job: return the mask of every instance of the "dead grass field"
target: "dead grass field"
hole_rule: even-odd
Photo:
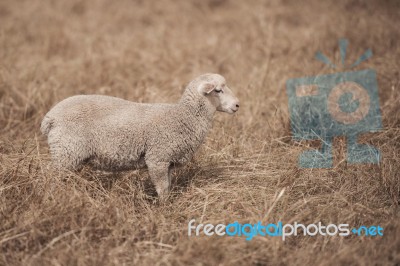
[[[196,1],[105,1],[72,1],[4,0],[0,2],[0,265],[293,265],[400,265],[400,71],[400,6],[397,1],[298,1],[294,0],[248,1],[218,0]],[[145,170],[106,176],[85,169],[79,173],[63,174],[51,169],[47,143],[39,131],[40,120],[54,104],[66,97],[77,94],[105,94],[142,102],[174,102],[178,100],[186,83],[196,76],[206,72],[222,73],[241,100],[241,110],[234,116],[217,114],[213,129],[194,160],[187,166],[174,172],[172,199],[165,204],[155,202],[155,191]],[[335,166],[331,169],[302,169],[297,166],[297,156],[309,146],[308,142],[300,143],[291,140],[285,84],[286,79],[333,72],[313,57],[319,49],[336,62],[340,59],[337,41],[341,36],[349,39],[348,62],[352,62],[369,47],[375,55],[356,69],[374,68],[378,74],[379,93],[384,129],[380,132],[363,136],[362,141],[377,145],[383,156],[380,165],[348,165],[345,160],[345,138],[335,139]],[[284,242],[278,237],[257,237],[250,241],[237,237],[187,237],[187,224],[193,217],[197,223],[263,222],[348,223],[352,226],[367,225],[381,225],[384,229],[384,237],[303,237],[290,237]]]

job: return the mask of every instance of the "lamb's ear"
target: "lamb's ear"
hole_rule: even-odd
[[[210,83],[204,83],[200,85],[199,90],[202,94],[206,95],[210,93],[214,90],[216,86],[214,84]]]

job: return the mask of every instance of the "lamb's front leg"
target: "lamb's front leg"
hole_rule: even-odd
[[[157,192],[160,199],[160,200],[165,201],[168,197],[170,190],[170,185],[171,181],[170,180],[169,169],[170,165],[169,163],[159,162],[155,163],[151,162],[152,163],[147,163],[148,168],[150,177],[155,187]]]

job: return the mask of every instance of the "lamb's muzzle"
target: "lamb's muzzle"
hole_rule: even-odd
[[[55,105],[45,116],[41,125],[42,134],[47,135],[53,162],[57,167],[72,170],[78,170],[86,163],[98,169],[109,171],[120,171],[148,167],[150,176],[160,197],[165,199],[170,189],[170,181],[169,170],[171,165],[184,163],[191,159],[193,155],[203,141],[212,125],[212,121],[215,110],[232,114],[239,110],[239,101],[227,85],[225,79],[219,74],[206,74],[198,77],[189,83],[180,101],[175,104],[150,104],[136,103],[113,97],[97,95],[79,95],[68,98]]]

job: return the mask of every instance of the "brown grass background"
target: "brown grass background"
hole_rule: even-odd
[[[400,143],[400,59],[400,7],[397,1],[299,1],[293,0],[249,1],[218,0],[196,1],[149,1],[107,0],[80,1],[2,0],[0,4],[0,265],[244,265],[248,264],[261,265],[395,265],[400,263]],[[174,171],[172,198],[165,204],[156,203],[156,194],[145,170],[107,175],[85,169],[79,173],[58,173],[49,166],[50,159],[46,142],[38,130],[42,117],[58,101],[75,94],[105,94],[141,102],[174,102],[178,100],[186,83],[196,76],[206,72],[222,73],[241,101],[241,110],[235,115],[217,114],[213,129],[194,160],[185,167]],[[297,165],[297,155],[311,146],[308,142],[300,143],[291,141],[285,87],[286,79],[334,72],[314,59],[315,51],[321,50],[336,63],[340,61],[337,40],[342,37],[349,38],[348,63],[352,62],[369,47],[375,55],[356,69],[374,68],[378,75],[379,92],[384,128],[381,132],[362,136],[361,141],[377,145],[383,156],[380,165],[348,165],[345,160],[345,138],[335,138],[335,166],[331,169],[300,169]],[[249,242],[242,238],[220,237],[187,237],[187,223],[194,218],[197,223],[263,222],[348,223],[352,226],[367,225],[380,225],[384,227],[384,237],[290,237],[285,242],[273,237],[257,237]]]

